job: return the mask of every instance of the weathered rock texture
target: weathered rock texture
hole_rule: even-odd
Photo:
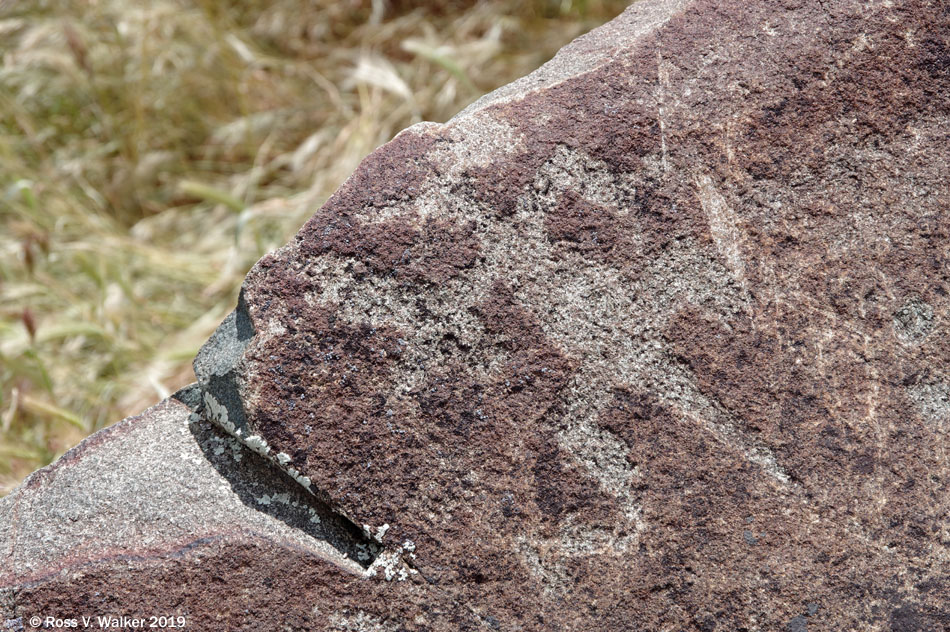
[[[446,125],[416,125],[370,156],[287,247],[261,260],[247,277],[239,306],[195,360],[199,386],[180,402],[167,402],[96,437],[34,477],[0,506],[7,618],[89,611],[186,614],[198,629],[427,630],[858,630],[933,631],[950,629],[950,179],[950,5],[935,1],[642,1],[615,21],[574,43],[543,69],[481,100]],[[212,420],[270,462],[259,458],[201,420]]]

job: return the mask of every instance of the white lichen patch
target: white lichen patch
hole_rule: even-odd
[[[235,427],[228,417],[228,412],[225,406],[221,405],[215,397],[210,393],[206,391],[203,394],[203,399],[206,407],[207,415],[209,419],[223,428],[230,433],[235,433]]]
[[[231,450],[232,457],[235,462],[240,462],[243,457],[243,448],[241,443],[236,439],[232,437],[229,437],[227,442]]]
[[[221,456],[225,451],[225,443],[223,437],[213,436],[209,440],[214,444],[215,444],[212,450],[215,456]]]
[[[221,456],[230,450],[231,456],[235,462],[240,462],[243,456],[244,449],[240,443],[230,435],[223,436],[211,436],[210,441],[213,447],[211,448],[214,456]]]
[[[379,555],[373,563],[365,572],[365,577],[375,577],[381,571],[386,581],[404,581],[409,577],[409,572],[401,558],[400,554],[402,550],[400,546],[396,551],[385,551]]]
[[[270,448],[266,440],[262,437],[258,435],[251,435],[244,440],[244,444],[259,454],[266,457],[270,453]]]
[[[283,452],[276,453],[276,457],[271,455],[272,449],[262,436],[255,434],[244,437],[240,429],[236,428],[229,420],[226,408],[218,402],[216,398],[206,391],[203,395],[208,417],[232,436],[235,442],[232,446],[232,454],[236,462],[241,460],[240,445],[244,445],[260,455],[267,458],[278,465],[287,474],[308,491],[312,493],[312,483],[310,478],[304,475],[297,469],[288,464],[293,460],[289,455]],[[223,451],[216,448],[214,453],[219,456]]]
[[[381,573],[385,581],[404,581],[418,572],[407,564],[403,558],[406,551],[405,544],[387,551],[379,552],[374,561],[364,572],[364,577],[375,577]],[[363,557],[363,546],[357,556],[364,561],[371,556]],[[389,526],[384,524],[385,530],[382,526],[377,532],[385,533]],[[412,546],[412,550],[415,550],[415,545],[410,540],[405,541]],[[374,553],[378,552],[376,545],[369,545],[375,549]],[[364,524],[364,530],[368,532],[369,527]],[[410,553],[411,558],[415,558],[415,554]]]
[[[357,553],[357,557],[360,561],[364,562],[372,559],[372,555],[373,553],[367,545],[361,543],[356,545]]]
[[[309,477],[301,475],[299,471],[296,468],[290,467],[285,468],[286,473],[292,477],[295,480],[302,486],[309,491],[311,491],[311,480]]]

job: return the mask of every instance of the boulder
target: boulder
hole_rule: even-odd
[[[950,628],[950,177],[950,10],[928,0],[783,1],[642,0],[612,22],[575,41],[538,71],[481,99],[444,125],[416,124],[371,155],[286,246],[256,263],[244,283],[237,307],[195,358],[196,386],[91,438],[0,502],[0,619],[16,630],[34,616],[183,615],[194,629],[383,630],[942,630]]]

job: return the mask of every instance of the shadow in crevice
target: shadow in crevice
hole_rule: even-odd
[[[213,396],[216,401],[225,408],[229,422],[238,430],[246,432],[246,416],[240,394],[240,372],[238,366],[248,345],[256,334],[245,297],[242,289],[239,296],[237,306],[224,320],[200,349],[193,363],[193,368],[199,384],[203,390]]]
[[[317,540],[326,542],[344,556],[365,568],[369,567],[382,549],[350,520],[310,493],[275,464],[250,449],[203,416],[200,386],[194,384],[175,393],[173,397],[190,408],[193,413],[189,422],[189,429],[206,458],[228,483],[233,491],[243,503],[257,511],[265,513]]]

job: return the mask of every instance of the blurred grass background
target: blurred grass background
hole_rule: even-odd
[[[283,244],[368,153],[408,125],[422,120],[443,121],[483,94],[533,70],[574,37],[618,14],[628,2],[613,0],[375,1],[287,0],[0,0],[0,495],[7,493],[29,472],[52,461],[86,435],[150,405],[193,380],[190,362],[200,345],[233,306],[241,279],[260,255]]]

